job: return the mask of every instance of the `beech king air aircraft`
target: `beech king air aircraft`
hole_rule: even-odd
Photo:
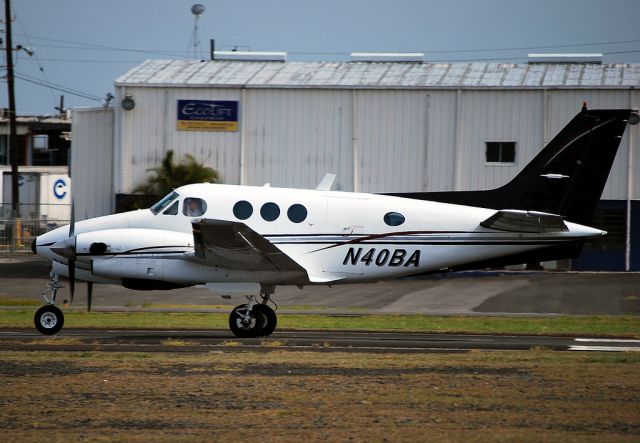
[[[53,261],[47,304],[36,312],[35,327],[44,334],[55,334],[63,327],[63,313],[55,304],[59,276],[69,277],[72,300],[75,279],[87,281],[89,310],[93,283],[111,283],[138,290],[165,290],[204,284],[212,288],[246,288],[248,282],[255,285],[255,294],[232,311],[228,322],[233,333],[240,337],[268,336],[276,328],[277,316],[269,305],[276,285],[326,285],[369,282],[398,277],[577,257],[586,239],[607,234],[601,230],[585,226],[599,201],[627,123],[636,124],[640,118],[635,110],[586,110],[586,106],[510,183],[494,190],[476,191],[375,194],[330,191],[332,177],[328,174],[315,190],[209,184],[191,184],[178,188],[150,208],[75,222],[37,237],[32,246],[35,253]]]

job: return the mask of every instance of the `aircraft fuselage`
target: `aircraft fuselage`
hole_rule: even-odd
[[[534,233],[499,231],[481,226],[481,222],[494,214],[496,210],[374,194],[210,184],[193,184],[176,189],[174,197],[157,211],[146,209],[75,222],[75,257],[78,279],[107,283],[164,282],[185,286],[206,283],[328,284],[377,280],[436,271],[453,266],[534,250],[603,234],[600,230],[567,222],[567,231]],[[194,254],[193,222],[204,218],[244,223],[305,269],[307,273],[272,270],[248,270],[228,269],[222,261],[216,266],[201,262]],[[67,260],[60,244],[68,238],[69,228],[65,226],[37,237],[37,254],[54,261],[54,273],[68,277]],[[190,215],[187,206],[191,200],[198,201],[205,211]]]

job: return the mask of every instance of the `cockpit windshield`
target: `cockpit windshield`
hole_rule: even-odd
[[[172,201],[178,197],[178,194],[174,191],[169,194],[153,205],[150,209],[154,214],[154,215],[159,213],[160,212],[169,205]]]

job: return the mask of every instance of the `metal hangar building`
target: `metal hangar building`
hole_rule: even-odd
[[[285,53],[216,53],[216,60],[147,60],[115,80],[116,107],[73,110],[72,170],[76,207],[84,209],[79,218],[108,214],[115,209],[115,195],[128,193],[145,178],[148,169],[158,165],[167,150],[174,150],[177,159],[188,153],[221,173],[224,183],[314,188],[326,172],[337,174],[334,190],[370,192],[395,192],[490,189],[503,185],[516,175],[587,102],[590,108],[639,108],[640,64],[604,64],[600,55],[530,56],[528,63],[424,63],[422,54],[353,54],[350,62],[287,62]],[[640,271],[640,141],[637,124],[625,131],[594,225],[609,231],[611,235],[588,246],[580,259],[570,264],[573,269]]]

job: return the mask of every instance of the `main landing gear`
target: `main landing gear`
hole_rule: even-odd
[[[256,296],[248,296],[248,303],[237,306],[231,313],[229,319],[229,326],[234,335],[241,338],[262,337],[268,336],[275,331],[277,323],[277,317],[274,310],[268,304],[275,289],[275,285],[261,285],[260,297],[263,299],[259,303]]]
[[[52,280],[48,287],[42,294],[47,304],[36,311],[34,318],[35,328],[44,335],[53,335],[60,331],[64,324],[64,316],[61,310],[55,306],[57,291],[63,287],[59,284],[58,275],[52,275]],[[47,293],[51,293],[51,297],[47,298]]]

